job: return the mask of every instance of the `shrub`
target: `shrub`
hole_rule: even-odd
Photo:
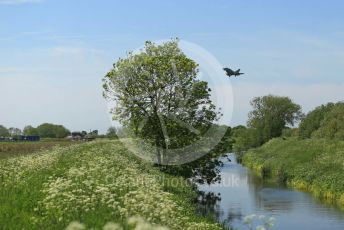
[[[321,138],[327,138],[331,139],[344,140],[344,103],[337,103],[329,112],[325,114],[324,118],[321,123],[319,129],[312,133],[313,138],[314,137]]]

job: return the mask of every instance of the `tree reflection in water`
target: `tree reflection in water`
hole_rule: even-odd
[[[210,217],[216,219],[214,220],[219,220],[221,216],[223,213],[220,208],[219,203],[221,200],[221,194],[219,193],[210,192],[198,191],[198,196],[196,201],[197,209],[197,210],[200,215]]]
[[[227,215],[228,216],[224,217],[224,213],[220,207],[221,195],[220,193],[198,191],[198,196],[196,201],[198,214],[204,216],[211,218],[218,222],[225,227],[231,227],[231,223],[236,220],[237,221],[242,221],[243,217],[243,215],[240,210],[229,210]]]

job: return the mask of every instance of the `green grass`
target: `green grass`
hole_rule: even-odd
[[[36,142],[0,142],[0,159],[10,157],[28,154],[39,151],[39,150],[50,149],[57,146],[66,146],[77,143],[78,142],[72,142],[68,140],[48,139],[50,140],[43,140]]]
[[[74,221],[80,222],[88,229],[102,229],[106,223],[113,222],[125,229],[134,229],[136,225],[142,225],[143,229],[155,229],[156,225],[163,226],[172,229],[223,229],[208,218],[197,216],[193,202],[196,195],[191,186],[185,179],[164,174],[151,165],[134,156],[124,148],[120,141],[96,141],[77,145],[56,148],[26,155],[2,159],[0,161],[0,223],[1,229],[63,229]]]
[[[243,164],[253,169],[264,177],[274,179],[280,182],[284,182],[293,187],[303,190],[312,192],[317,197],[329,202],[338,204],[344,208],[344,141],[340,141],[320,139],[312,139],[300,140],[295,138],[285,139],[273,139],[259,148],[248,151],[243,158]]]

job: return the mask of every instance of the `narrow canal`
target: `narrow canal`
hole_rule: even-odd
[[[250,229],[244,223],[244,217],[248,215],[255,214],[258,216],[274,217],[276,219],[273,229],[281,230],[300,229],[304,230],[308,229],[317,230],[344,230],[344,212],[334,206],[325,204],[319,201],[310,194],[290,189],[277,184],[270,184],[263,181],[247,168],[236,162],[235,154],[229,156],[230,161],[225,158],[224,165],[221,170],[222,181],[220,184],[206,185],[200,185],[199,189],[203,195],[201,205],[198,207],[200,212],[212,215],[227,226],[236,229]],[[261,224],[258,218],[254,218],[253,227]]]

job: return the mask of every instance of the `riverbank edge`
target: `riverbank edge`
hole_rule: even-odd
[[[264,163],[256,162],[255,159],[265,162],[266,160],[261,156],[257,153],[257,149],[261,150],[261,147],[256,149],[252,149],[243,155],[241,163],[245,166],[250,169],[259,176],[264,179],[273,180],[278,183],[284,183],[287,187],[299,190],[299,191],[308,192],[312,194],[316,198],[328,204],[336,205],[342,210],[344,211],[344,191],[340,192],[332,191],[334,190],[324,189],[311,183],[310,183],[303,179],[298,179],[292,178],[296,175],[289,175],[284,173],[282,168],[276,165],[269,165]],[[253,153],[256,156],[251,157]]]
[[[332,191],[328,190],[324,190],[303,180],[297,180],[291,179],[289,178],[286,183],[287,187],[310,193],[315,197],[329,204],[335,204],[339,206],[343,211],[344,209],[344,193],[336,193]],[[243,160],[242,164],[247,167],[253,171],[258,175],[263,178],[264,178],[264,174],[263,171],[267,169],[261,164],[255,164],[251,162],[250,163],[246,162]],[[273,174],[272,173],[273,176],[268,178],[277,180],[278,179],[277,170],[272,170]]]

